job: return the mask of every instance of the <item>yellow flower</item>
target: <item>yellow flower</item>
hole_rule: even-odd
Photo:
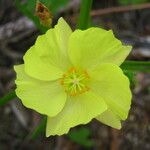
[[[78,30],[72,31],[66,22],[61,17],[54,29],[50,29],[43,35],[38,37],[35,43],[26,53],[24,57],[24,64],[15,66],[15,70],[17,74],[16,84],[17,86],[16,93],[26,107],[31,108],[40,113],[47,115],[48,117],[46,132],[46,136],[55,135],[61,135],[68,132],[70,128],[80,124],[86,124],[94,118],[114,128],[120,129],[121,125],[120,121],[127,118],[131,102],[131,95],[128,78],[124,75],[122,71],[119,67],[131,50],[131,46],[123,46],[120,41],[115,38],[112,31],[108,31],[98,28],[90,28],[84,31]]]

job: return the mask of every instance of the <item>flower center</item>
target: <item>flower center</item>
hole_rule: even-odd
[[[75,96],[79,94],[81,94],[89,90],[89,87],[87,87],[87,82],[89,79],[89,77],[86,71],[81,70],[74,68],[69,69],[65,74],[64,74],[62,79],[61,80],[61,84],[64,88],[67,94],[72,95],[70,96]]]

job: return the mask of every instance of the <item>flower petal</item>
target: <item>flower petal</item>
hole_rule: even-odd
[[[36,41],[35,45],[28,50],[24,57],[25,67],[25,72],[32,77],[42,80],[54,80],[60,78],[62,75],[64,70],[68,69],[70,66],[69,58],[68,57],[67,53],[68,41],[70,36],[72,32],[70,28],[67,23],[62,19],[64,18],[60,18],[58,21],[58,23],[55,27],[54,29],[49,29],[46,33],[46,34],[39,36]]]
[[[51,135],[61,135],[68,132],[70,128],[80,124],[85,124],[89,122],[92,119],[104,112],[107,108],[107,106],[101,97],[98,96],[90,91],[89,91],[77,96],[68,97],[65,107],[63,109],[57,116],[53,117],[48,117],[46,132],[46,135],[47,137]]]
[[[118,65],[120,65],[125,59],[129,53],[131,49],[131,46],[123,46],[119,40],[115,38],[112,31],[108,31],[98,28],[90,28],[86,30],[85,31],[77,30],[71,34],[69,41],[69,56],[72,62],[75,66],[78,66],[83,68],[87,68],[91,69],[94,68],[101,63],[105,63],[103,62],[110,63],[114,63]]]
[[[24,68],[26,73],[30,76],[36,79],[42,80],[45,81],[50,80],[54,80],[62,77],[63,73],[63,72],[60,68],[55,66],[50,63],[49,59],[46,59],[49,57],[41,58],[39,57],[35,50],[35,46],[32,46],[27,52],[24,57],[25,64]]]
[[[131,103],[131,94],[129,82],[128,78],[124,75],[122,71],[117,65],[113,64],[102,64],[93,71],[89,72],[89,74],[91,78],[90,86],[92,91],[101,96],[105,101],[110,109],[119,117],[123,120],[124,120],[127,118]]]
[[[16,92],[17,96],[21,99],[23,104],[27,107],[35,110],[40,113],[45,114],[49,116],[54,116],[60,112],[64,106],[67,98],[66,94],[63,90],[59,83],[59,81],[43,81],[32,78],[27,75],[24,71],[24,65],[19,65],[14,67],[17,74],[17,78],[15,82],[17,86]]]
[[[97,117],[96,118],[96,119],[105,124],[114,128],[119,129],[121,128],[121,123],[119,117],[118,117],[109,109],[107,110],[103,113]]]

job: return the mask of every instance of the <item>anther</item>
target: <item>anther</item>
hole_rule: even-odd
[[[60,83],[64,88],[65,92],[71,96],[75,96],[79,94],[81,94],[89,90],[89,87],[87,85],[88,79],[89,81],[89,76],[87,72],[83,70],[77,69],[73,67],[74,68],[70,68],[63,76],[60,82]]]

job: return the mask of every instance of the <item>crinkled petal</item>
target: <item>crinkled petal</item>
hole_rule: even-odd
[[[117,39],[114,36],[112,31],[108,31],[98,28],[90,28],[86,30],[85,31],[77,30],[71,34],[69,41],[69,49],[68,47],[69,52],[68,52],[70,59],[75,66],[78,66],[84,68],[92,69],[94,68],[101,63],[113,63],[119,65],[123,62],[129,53],[131,49],[131,46],[123,46],[121,42]]]
[[[107,108],[107,106],[101,97],[98,96],[90,91],[88,91],[78,96],[74,96],[68,97],[65,107],[63,109],[57,116],[53,117],[48,117],[46,132],[46,135],[47,137],[51,135],[60,135],[64,134],[68,132],[70,128],[80,124],[85,124],[89,122],[92,118],[94,118],[104,112]]]
[[[49,116],[54,116],[58,114],[61,111],[65,104],[67,98],[66,94],[62,88],[59,83],[59,81],[43,81],[32,78],[25,73],[24,70],[24,65],[19,65],[14,67],[17,74],[17,78],[15,82],[17,86],[16,92],[17,96],[21,99],[22,103],[27,107],[35,110],[40,113],[45,114]]]
[[[113,64],[101,64],[93,71],[89,72],[91,79],[90,86],[91,90],[102,97],[105,101],[110,109],[119,117],[123,120],[124,120],[127,118],[131,103],[131,94],[129,82],[128,78],[124,75],[122,71],[117,65]]]
[[[109,109],[107,110],[97,117],[96,118],[96,119],[105,124],[109,126],[114,128],[119,129],[121,128],[121,123],[120,118],[116,115]]]
[[[70,28],[67,23],[62,19],[64,18],[60,18],[58,21],[58,23],[55,27],[54,29],[49,29],[45,34],[38,37],[34,46],[29,49],[26,53],[24,57],[25,68],[25,72],[32,77],[42,80],[54,80],[60,78],[62,75],[64,70],[68,69],[70,66],[70,62],[67,54],[68,42],[70,36],[72,32]]]

